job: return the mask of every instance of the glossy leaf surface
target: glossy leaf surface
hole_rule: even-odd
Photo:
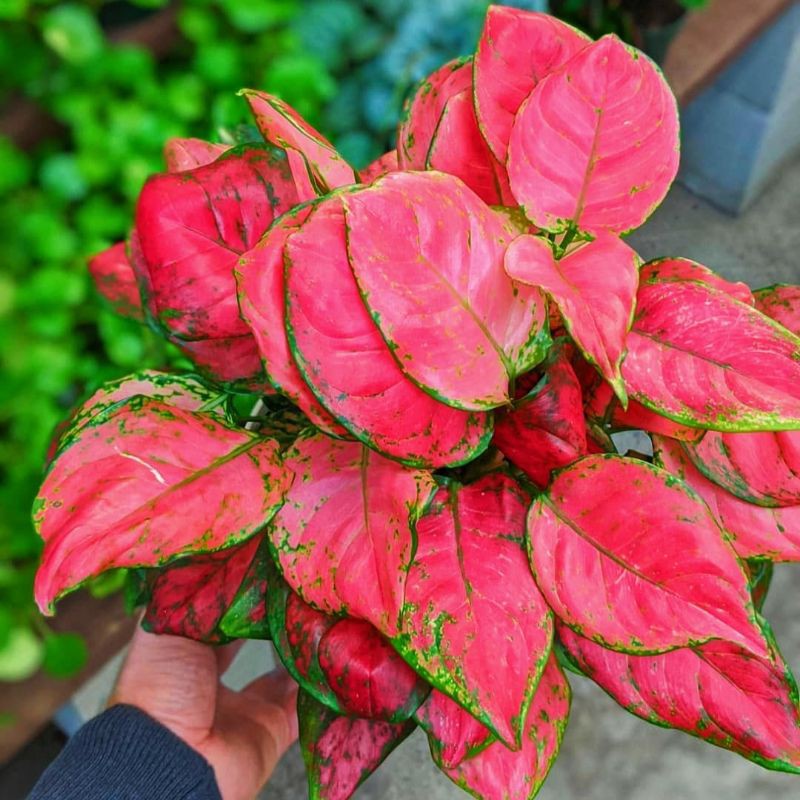
[[[309,785],[309,800],[348,800],[357,788],[414,729],[413,721],[397,724],[381,721],[368,720],[337,715],[305,692],[301,691],[298,697],[299,739]]]
[[[619,369],[625,353],[626,338],[632,322],[638,282],[639,259],[635,251],[613,234],[599,233],[595,240],[579,247],[556,261],[549,244],[543,239],[530,236],[520,236],[509,247],[505,257],[505,269],[514,280],[529,286],[539,286],[553,299],[571,336],[589,362],[595,365],[603,377],[611,384],[622,401],[628,399]]]
[[[581,387],[563,348],[549,358],[541,379],[529,393],[514,403],[513,410],[503,413],[496,421],[493,443],[506,457],[522,470],[540,487],[548,486],[552,470],[565,466],[587,453],[586,428],[583,412]]]
[[[585,636],[614,649],[636,653],[661,652],[717,638],[733,641],[763,656],[767,649],[754,615],[745,573],[730,545],[703,501],[666,471],[638,460],[611,455],[592,455],[561,471],[546,492],[535,500],[528,515],[528,541],[532,570],[548,603],[561,620]]]
[[[537,85],[516,116],[509,143],[508,168],[512,191],[533,224],[544,230],[563,231],[572,225],[594,234],[605,230],[620,233],[636,228],[644,222],[666,194],[678,168],[678,120],[675,99],[659,71],[649,59],[612,36],[606,36],[587,47]]]
[[[476,755],[463,761],[456,768],[444,770],[450,779],[475,797],[491,800],[532,800],[543,784],[558,754],[568,721],[571,699],[570,687],[555,657],[551,654],[527,713],[520,750],[516,752],[508,749],[502,742],[494,742]]]
[[[168,140],[164,147],[164,160],[168,172],[180,172],[204,166],[214,161],[223,153],[230,149],[230,145],[221,144],[208,142],[198,138],[182,138],[176,137]]]
[[[756,308],[777,322],[796,335],[800,337],[800,286],[790,285],[776,285],[755,291],[755,300]]]
[[[406,467],[381,456],[359,443],[337,441],[320,433],[300,438],[285,456],[286,468],[295,474],[295,480],[287,495],[287,502],[273,521],[271,537],[284,576],[292,589],[309,603],[328,614],[346,612],[351,616],[369,621],[380,631],[390,636],[396,634],[413,544],[411,526],[421,513],[433,489],[431,473]]]
[[[643,283],[656,281],[664,283],[692,281],[706,284],[712,288],[725,293],[737,300],[751,306],[755,304],[754,295],[746,283],[728,281],[700,263],[684,258],[663,258],[650,261],[643,265],[640,272],[640,278]]]
[[[34,507],[34,522],[46,545],[36,581],[36,600],[43,611],[51,612],[53,601],[89,578],[114,567],[159,566],[175,558],[197,552],[212,551],[241,542],[268,522],[282,503],[289,479],[280,462],[276,443],[227,426],[210,414],[193,413],[158,401],[136,397],[97,416],[84,426],[59,454],[43,484]]]
[[[552,16],[498,5],[489,7],[475,58],[474,75],[475,106],[483,135],[496,158],[505,163],[509,140],[515,117],[521,105],[537,84],[550,73],[564,64],[574,55],[589,44],[590,40],[582,33]]]
[[[485,449],[491,434],[492,419],[484,413],[470,413],[449,407],[429,396],[405,377],[364,306],[349,265],[345,237],[345,218],[340,196],[323,201],[302,228],[289,239],[286,252],[287,329],[293,353],[302,374],[323,406],[360,440],[386,454],[412,464],[433,467],[466,463]]]
[[[463,409],[476,410],[492,408],[508,401],[508,381],[541,361],[550,343],[546,322],[546,307],[538,289],[514,286],[503,270],[503,256],[516,231],[456,178],[439,173],[396,173],[391,174],[363,191],[345,196],[349,259],[363,297],[401,369],[419,385],[444,402]]]
[[[106,299],[117,314],[139,320],[143,319],[142,303],[137,282],[128,255],[126,242],[120,242],[88,259],[88,267],[98,292]]]
[[[788,668],[777,651],[773,651],[770,658],[764,658],[728,642],[718,641],[655,656],[632,656],[607,650],[565,628],[559,628],[559,635],[564,646],[581,669],[630,712],[653,723],[678,729],[744,756],[768,768],[800,773],[800,723],[797,688]]]
[[[627,341],[628,353],[621,370],[630,396],[655,411],[683,424],[726,431],[792,429],[800,428],[800,340],[756,310],[715,289],[696,282],[653,282],[641,283],[637,299],[636,317]]]
[[[294,109],[277,97],[264,92],[244,89],[242,93],[249,105],[257,126],[267,142],[287,150],[294,150],[301,154],[309,164],[313,180],[318,185],[320,195],[335,188],[355,183],[356,177],[354,170],[338,153],[330,142],[303,119]]]
[[[551,645],[552,616],[532,578],[525,556],[523,541],[527,496],[511,477],[497,472],[464,487],[454,483],[440,488],[425,515],[416,525],[417,549],[408,572],[401,635],[394,642],[404,657],[434,686],[457,701],[511,746],[518,746],[528,703],[544,668]],[[497,664],[505,665],[498,675]]]

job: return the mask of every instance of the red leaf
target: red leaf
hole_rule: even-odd
[[[347,431],[320,404],[299,371],[290,350],[286,332],[284,261],[285,246],[289,237],[300,228],[313,210],[313,206],[305,205],[280,217],[255,247],[247,252],[239,261],[235,272],[237,281],[241,314],[250,327],[258,347],[268,377],[273,386],[294,402],[317,427],[333,435],[348,436]]]
[[[397,150],[395,149],[387,152],[372,162],[360,171],[360,183],[369,184],[389,173],[399,170]]]
[[[632,324],[638,279],[639,258],[632,249],[616,236],[601,232],[594,240],[579,247],[557,261],[553,257],[552,249],[546,240],[526,235],[518,237],[507,250],[504,267],[513,280],[529,285],[541,287],[556,303],[569,333],[587,359],[613,387],[624,404],[627,398],[619,367],[624,359],[626,336]]]
[[[640,279],[641,283],[657,281],[664,283],[692,281],[705,284],[712,288],[725,293],[737,300],[753,307],[755,301],[753,294],[749,287],[744,282],[729,282],[706,267],[694,261],[684,258],[663,258],[650,261],[643,265],[640,272]]]
[[[433,759],[440,768],[447,770],[458,766],[464,759],[473,757],[496,739],[491,732],[468,712],[442,692],[433,689],[428,698],[420,707],[415,714],[416,721],[427,733]]]
[[[546,492],[535,500],[528,515],[528,540],[532,569],[543,594],[558,617],[585,636],[614,649],[636,653],[655,653],[719,638],[735,642],[761,655],[767,651],[755,617],[745,574],[735,554],[706,505],[668,472],[637,460],[611,455],[592,455],[561,471]]]
[[[654,448],[658,463],[683,480],[703,498],[721,525],[732,538],[732,545],[741,558],[768,558],[774,561],[800,561],[800,505],[783,508],[767,508],[751,504],[732,495],[706,478],[692,463],[683,447],[678,443],[664,437],[654,437]]]
[[[800,719],[797,708],[797,688],[789,670],[776,649],[770,651],[770,658],[764,658],[728,642],[716,641],[655,656],[633,656],[604,649],[564,627],[559,627],[559,635],[564,646],[580,668],[627,710],[652,723],[681,730],[716,745],[735,752],[767,768],[800,773]]]
[[[732,434],[709,431],[698,442],[685,445],[686,452],[695,465],[706,477],[732,494],[750,503],[770,507],[800,505],[800,431]]]
[[[546,307],[539,290],[514,286],[502,269],[503,257],[508,244],[518,232],[503,217],[490,209],[457,179],[438,173],[395,172],[371,187],[344,197],[350,263],[365,302],[403,372],[438,399],[452,406],[469,410],[487,409],[508,402],[508,381],[541,362],[550,344],[546,321]]]
[[[273,572],[268,544],[265,536],[258,535],[259,547],[231,603],[219,623],[219,631],[230,639],[270,639],[271,635],[267,618],[267,576]]]
[[[568,721],[571,699],[570,687],[555,657],[552,653],[535,693],[526,717],[521,749],[516,752],[509,749],[501,742],[494,742],[476,755],[463,761],[456,768],[443,770],[451,780],[473,796],[487,800],[532,800],[540,789],[557,757]]]
[[[755,304],[757,309],[767,316],[773,319],[797,336],[800,336],[800,286],[788,285],[776,285],[760,289],[755,292]]]
[[[507,166],[512,190],[530,220],[539,228],[560,232],[573,225],[594,234],[605,230],[620,233],[640,226],[664,198],[678,169],[678,120],[675,99],[659,71],[650,60],[611,34],[588,46],[538,84],[518,112],[510,136]]]
[[[122,241],[89,258],[88,267],[98,291],[110,304],[117,314],[139,320],[144,318],[141,299],[137,282],[127,252],[127,244]]]
[[[336,622],[319,640],[319,664],[327,680],[340,702],[343,713],[367,719],[379,719],[391,722],[402,722],[410,718],[428,694],[430,688],[400,657],[387,641],[367,621],[344,619]]]
[[[265,146],[247,145],[230,151],[211,164],[184,172],[154,176],[144,186],[137,207],[136,226],[153,309],[160,323],[179,338],[188,340],[223,339],[250,335],[239,314],[233,270],[241,254],[253,247],[275,218],[300,202],[283,151]]]
[[[219,643],[230,639],[219,630],[220,622],[233,601],[241,584],[257,553],[260,539],[253,537],[242,544],[216,552],[183,559],[159,572],[152,585],[150,598],[143,621],[146,628],[154,633],[176,635],[200,641]]]
[[[414,729],[413,721],[398,724],[340,716],[301,690],[298,699],[298,710],[301,749],[307,772],[310,800],[349,800],[357,788]]]
[[[551,355],[541,380],[525,397],[515,402],[513,410],[497,418],[493,443],[506,457],[522,470],[539,486],[544,487],[549,483],[551,471],[571,463],[587,452],[586,429],[582,405],[581,387],[565,351],[561,348]]]
[[[164,147],[164,159],[168,173],[180,172],[204,166],[214,161],[223,153],[230,149],[230,145],[211,143],[198,138],[180,138],[176,137],[168,140]]]
[[[489,7],[475,58],[474,76],[476,109],[482,132],[495,157],[505,164],[509,139],[516,114],[526,97],[545,76],[561,66],[592,41],[582,33],[552,16],[497,5]]]
[[[211,338],[193,341],[187,341],[171,337],[169,338],[201,371],[212,379],[220,382],[240,385],[250,390],[268,394],[273,393],[263,372],[257,344],[252,336],[248,335],[225,338]]]
[[[408,573],[401,631],[393,644],[428,682],[454,699],[511,746],[519,746],[525,711],[544,668],[551,645],[552,617],[530,574],[522,542],[527,497],[513,479],[502,473],[491,474],[466,487],[452,483],[438,491],[428,511],[416,525],[418,545]]]
[[[754,309],[709,286],[694,282],[653,282],[642,282],[638,293],[636,317],[627,341],[628,351],[622,371],[629,394],[647,407],[682,424],[735,432],[743,430],[772,430],[783,427],[800,428],[800,340]]]
[[[60,452],[42,486],[34,508],[34,522],[46,545],[35,585],[36,601],[44,612],[51,612],[54,600],[105,570],[120,567],[157,566],[187,554],[222,549],[246,539],[268,522],[283,501],[289,475],[280,464],[277,444],[225,425],[214,416],[186,411],[156,400],[137,397],[96,416],[78,432]]]
[[[294,109],[277,97],[264,92],[246,89],[240,92],[245,98],[249,105],[257,126],[267,142],[288,151],[295,151],[302,155],[310,169],[312,180],[317,186],[319,194],[324,194],[335,188],[356,183],[355,172],[338,153],[331,143],[303,119]]]
[[[396,634],[413,545],[411,526],[419,516],[433,489],[433,479],[429,473],[409,468],[382,457],[359,443],[336,441],[322,434],[300,437],[285,457],[285,464],[296,476],[283,507],[273,522],[271,537],[284,576],[292,589],[309,603],[328,614],[342,613],[371,622],[378,630],[390,636]]]
[[[345,219],[341,196],[323,200],[301,230],[290,237],[286,251],[287,328],[293,353],[302,374],[323,406],[355,436],[377,450],[410,464],[437,467],[468,462],[484,450],[491,435],[491,418],[484,413],[470,414],[439,403],[405,378],[365,308],[349,267],[345,236]]]
[[[400,170],[423,170],[426,166],[429,149],[446,104],[449,99],[472,86],[472,64],[471,59],[458,58],[446,63],[422,81],[417,88],[414,95],[407,104],[398,131],[398,162]]]

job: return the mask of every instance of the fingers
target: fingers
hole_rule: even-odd
[[[298,722],[296,709],[298,689],[298,685],[283,667],[279,667],[256,679],[246,686],[240,694],[267,703],[280,709],[285,725],[282,737],[277,740],[280,747],[279,757],[298,737]]]

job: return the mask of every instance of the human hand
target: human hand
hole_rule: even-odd
[[[202,755],[213,767],[223,800],[252,800],[267,781],[281,757],[297,736],[296,685],[287,673],[281,669],[260,677],[238,692],[223,686],[219,680],[236,655],[231,646],[216,648],[180,637],[150,634],[138,628],[134,636],[109,704],[124,703],[138,707],[169,729]]]

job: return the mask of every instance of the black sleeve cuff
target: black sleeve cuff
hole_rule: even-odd
[[[116,705],[83,726],[44,773],[29,796],[30,800],[221,800],[212,768],[204,758],[174,734],[145,713],[133,706]]]

